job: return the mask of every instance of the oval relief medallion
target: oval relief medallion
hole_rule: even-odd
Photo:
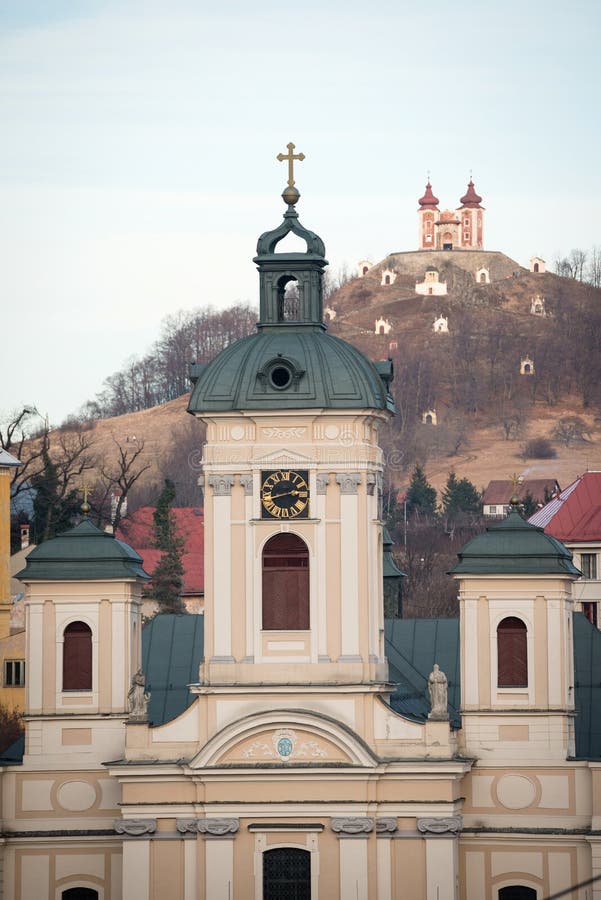
[[[535,783],[525,776],[519,775],[505,775],[500,778],[496,786],[496,791],[498,800],[505,808],[517,810],[527,808],[534,802],[537,792]]]
[[[57,800],[60,806],[65,809],[71,811],[84,811],[89,809],[95,804],[97,796],[95,787],[90,783],[82,781],[71,781],[63,783],[58,789],[57,794]]]

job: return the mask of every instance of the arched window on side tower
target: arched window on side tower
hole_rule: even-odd
[[[310,628],[309,615],[309,553],[306,544],[298,536],[288,533],[274,535],[266,544],[263,551],[262,582],[262,630],[306,630]]]
[[[75,690],[84,691],[92,690],[92,632],[87,624],[80,621],[70,623],[65,629],[63,636],[63,691]]]
[[[511,687],[528,687],[527,634],[527,628],[524,622],[516,617],[507,617],[500,622],[497,629],[498,688]]]

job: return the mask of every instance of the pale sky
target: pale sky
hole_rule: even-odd
[[[598,213],[601,197],[600,80],[601,4],[596,0],[455,0],[357,2],[350,0],[236,2],[232,0],[0,0],[0,235],[3,293],[0,413],[31,403],[56,424],[101,390],[102,382],[132,355],[143,355],[158,335],[163,317],[182,308],[258,301],[258,278],[252,261],[259,233],[280,224],[287,167],[274,158],[292,140],[307,159],[297,167],[301,222],[322,236],[332,268],[367,257],[376,262],[392,251],[417,249],[417,200],[423,193],[427,169],[442,208],[458,206],[471,172],[486,209],[485,249],[503,251],[524,265],[536,253],[552,264],[556,254],[601,243]]]

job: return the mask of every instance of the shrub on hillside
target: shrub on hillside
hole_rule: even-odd
[[[525,459],[550,459],[557,456],[556,450],[548,439],[542,436],[538,436],[527,441],[522,448],[521,456]]]

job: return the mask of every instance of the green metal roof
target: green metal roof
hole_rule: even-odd
[[[450,720],[453,727],[460,727],[460,678],[459,619],[386,619],[385,624],[385,647],[389,665],[389,680],[396,684],[396,691],[391,695],[390,704],[395,711],[409,718],[424,721],[431,709],[428,692],[428,678],[436,662],[445,674],[448,682],[448,705]]]
[[[70,530],[37,546],[27,557],[26,566],[15,577],[24,582],[43,580],[65,581],[72,580],[104,580],[141,578],[146,580],[150,576],[142,569],[142,558],[128,545],[96,527],[87,518]]]
[[[574,613],[573,618],[575,699],[576,718],[575,727],[576,756],[595,760],[601,758],[601,633],[582,613]]]
[[[384,361],[385,378],[357,348],[325,332],[320,327],[298,330],[282,324],[235,342],[223,351],[208,366],[191,366],[191,377],[195,382],[188,408],[190,413],[247,409],[305,409],[320,408],[353,409],[369,408],[395,410],[387,385],[392,378],[392,362]],[[273,381],[273,373],[281,368],[290,371],[289,384],[284,388],[278,388]]]
[[[156,616],[145,625],[142,631],[142,666],[146,680],[146,688],[151,694],[148,710],[149,722],[154,725],[160,725],[177,717],[194,701],[195,696],[188,691],[188,684],[199,682],[199,666],[204,654],[204,615],[186,615],[162,614]]]
[[[573,565],[571,552],[559,541],[545,533],[543,529],[530,524],[521,517],[517,509],[513,508],[505,519],[487,527],[486,532],[478,535],[466,544],[459,553],[459,563],[448,573],[455,575],[471,574],[482,575],[496,574],[509,575],[545,575],[552,574],[579,577],[582,573]]]
[[[392,556],[391,549],[394,545],[394,543],[387,528],[384,525],[383,532],[383,555],[382,553],[383,578],[397,578],[406,577],[406,573],[401,571],[396,564]]]

